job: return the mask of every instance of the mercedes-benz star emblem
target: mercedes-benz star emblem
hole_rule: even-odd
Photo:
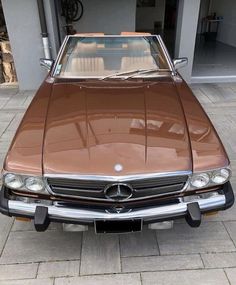
[[[129,199],[133,194],[133,190],[131,186],[126,184],[120,183],[115,183],[117,184],[112,184],[107,186],[104,191],[106,198],[113,201],[121,201]]]
[[[121,172],[123,170],[123,166],[120,164],[116,164],[114,167],[115,171],[117,172]]]
[[[105,213],[118,213],[116,214],[124,213],[128,213],[132,211],[132,209],[127,209],[123,206],[122,206],[116,205],[118,206],[114,206],[109,209],[104,210],[107,212]]]

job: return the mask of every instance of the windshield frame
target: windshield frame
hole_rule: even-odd
[[[53,67],[50,73],[50,76],[56,79],[100,79],[104,76],[95,75],[97,76],[57,76],[56,71],[60,62],[62,58],[68,42],[70,38],[85,38],[83,37],[90,38],[97,38],[102,37],[100,38],[125,37],[123,38],[131,37],[129,38],[136,37],[155,37],[160,45],[161,48],[163,52],[163,54],[170,70],[164,72],[168,73],[175,74],[175,69],[172,61],[168,51],[160,35],[137,35],[132,35],[82,35],[70,35],[66,36],[62,44],[56,59]],[[131,78],[138,78],[143,77],[142,75],[138,75],[133,77]],[[153,77],[155,75],[148,75],[149,77]],[[119,76],[118,76],[115,78],[119,78]],[[160,68],[160,72],[162,71]],[[162,76],[164,75],[159,75]]]

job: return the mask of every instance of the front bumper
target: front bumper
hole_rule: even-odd
[[[170,220],[183,217],[191,218],[192,213],[189,212],[192,205],[195,205],[195,210],[199,211],[200,217],[201,214],[213,211],[224,210],[230,208],[234,202],[234,196],[230,182],[227,182],[220,190],[213,192],[209,192],[205,194],[200,194],[183,198],[179,198],[178,201],[179,202],[149,207],[147,206],[143,208],[134,209],[127,212],[113,213],[108,212],[105,210],[86,209],[55,202],[53,205],[46,205],[35,203],[28,203],[20,201],[7,199],[5,193],[6,190],[3,186],[0,195],[0,212],[9,216],[17,216],[40,220],[48,225],[51,221],[56,222],[83,224],[92,224],[96,221],[120,221],[140,219],[145,223],[152,223],[160,221]],[[36,215],[41,215],[41,217],[36,217]],[[199,225],[199,221],[195,224],[195,225]]]

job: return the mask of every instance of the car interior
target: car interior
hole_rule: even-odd
[[[135,38],[131,40],[122,38],[114,43],[111,38],[105,41],[103,37],[99,38],[88,38],[84,41],[78,41],[74,46],[67,54],[62,61],[60,73],[60,76],[95,76],[97,75],[102,76],[114,73],[119,72],[141,69],[166,69],[166,62],[163,56],[158,52],[151,50],[152,46],[142,38]]]

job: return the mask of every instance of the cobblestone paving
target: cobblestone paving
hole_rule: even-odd
[[[104,285],[108,284],[117,285],[127,284],[132,285],[169,284],[182,285],[209,284],[213,285],[236,284],[236,205],[232,209],[214,216],[204,217],[202,226],[197,229],[190,228],[182,220],[175,222],[173,230],[153,231],[145,229],[142,233],[126,235],[95,235],[92,230],[84,233],[63,233],[59,224],[52,224],[46,233],[38,233],[34,231],[32,224],[22,222],[0,215],[0,285],[78,285]],[[236,172],[236,84],[202,84],[200,85],[192,85],[192,89],[212,120],[224,143],[231,159],[232,169]],[[0,165],[2,162],[10,142],[21,119],[35,92],[19,92],[15,89],[0,89]],[[232,179],[232,184],[236,190],[236,174]]]

